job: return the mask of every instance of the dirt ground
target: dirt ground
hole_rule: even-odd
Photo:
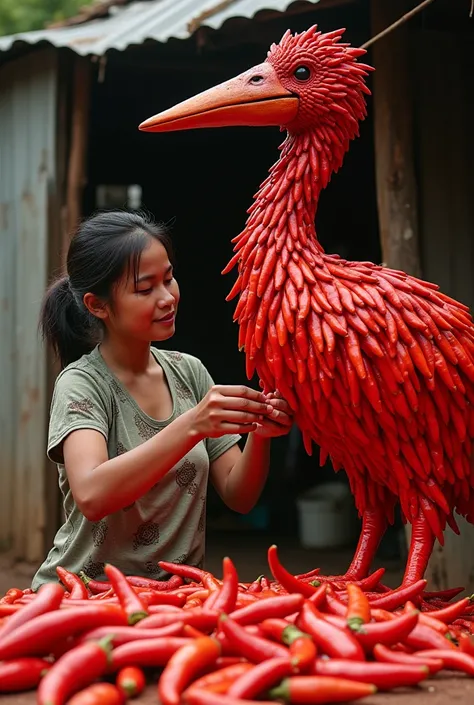
[[[235,563],[242,581],[249,581],[264,573],[268,574],[268,567],[266,561],[266,551],[272,540],[254,533],[230,534],[223,532],[212,532],[208,539],[206,567],[217,575],[221,575],[221,560],[224,555],[230,555]],[[470,679],[450,673],[446,673],[424,683],[418,688],[381,693],[361,701],[368,705],[448,705],[472,705],[474,701],[474,679]],[[334,574],[343,573],[350,561],[351,551],[329,552],[323,553],[302,548],[291,543],[282,541],[278,543],[282,560],[289,570],[295,573],[305,572],[319,565],[325,574]],[[7,556],[3,555],[0,559],[0,594],[4,594],[9,587],[28,587],[35,570],[35,566],[20,564],[12,565]],[[382,560],[373,567],[378,568],[382,562],[387,571],[384,582],[395,588],[401,581],[401,565],[397,562]],[[35,705],[36,700],[34,692],[15,695],[0,696],[0,705]],[[143,695],[134,701],[137,705],[155,705],[159,703],[155,686],[149,686]]]
[[[389,693],[381,693],[361,701],[366,705],[449,705],[472,705],[474,701],[474,681],[463,677],[459,678],[452,677],[452,673],[445,676],[438,675],[435,680],[427,681],[416,689],[393,691]],[[34,693],[17,694],[0,697],[1,705],[35,705],[36,700]],[[159,705],[156,689],[156,686],[149,686],[139,699],[132,701],[137,705]]]

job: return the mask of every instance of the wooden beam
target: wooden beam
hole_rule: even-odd
[[[81,57],[76,57],[74,62],[73,75],[73,88],[70,145],[68,160],[65,229],[63,236],[63,263],[68,248],[70,235],[77,226],[82,215],[82,195],[86,180],[86,161],[91,83],[91,66],[89,60]]]
[[[373,47],[372,62],[375,68],[374,81],[374,98],[376,173],[376,181],[380,236],[383,261],[392,268],[401,269],[416,276],[421,274],[417,196],[417,188],[414,163],[413,122],[414,103],[413,99],[412,68],[410,57],[410,24],[405,24],[379,40]],[[377,34],[414,6],[407,0],[371,0],[372,35]]]

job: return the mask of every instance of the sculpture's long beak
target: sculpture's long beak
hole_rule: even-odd
[[[138,128],[143,131],[162,132],[197,128],[227,126],[259,126],[284,125],[292,121],[297,115],[299,103],[298,97],[287,90],[282,86],[272,66],[265,62],[229,80],[195,96],[142,122]]]

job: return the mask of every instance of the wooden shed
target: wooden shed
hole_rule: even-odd
[[[447,293],[474,307],[474,148],[469,129],[474,121],[474,97],[469,83],[474,71],[474,20],[469,20],[470,0],[390,0],[296,0],[148,0],[144,2],[105,0],[58,27],[0,39],[0,298],[1,302],[0,391],[0,549],[11,550],[15,558],[39,563],[50,543],[61,518],[55,469],[45,459],[46,430],[50,393],[56,371],[36,331],[40,301],[49,278],[60,268],[68,236],[80,217],[102,207],[142,204],[163,220],[175,219],[174,232],[184,299],[181,328],[173,344],[201,357],[219,380],[244,381],[244,373],[229,309],[224,301],[230,282],[218,276],[230,253],[229,239],[239,231],[250,198],[275,155],[279,131],[230,130],[171,134],[164,140],[137,132],[139,122],[160,109],[261,61],[269,44],[278,39],[287,27],[299,31],[317,22],[324,31],[345,25],[349,42],[362,45],[407,13],[414,13],[369,47],[368,61],[375,66],[368,118],[342,169],[322,198],[319,226],[325,247],[354,258],[381,261],[438,282]],[[463,526],[463,536],[433,560],[435,584],[445,584],[446,556],[473,542],[474,529]],[[449,582],[474,584],[474,560],[449,567]],[[196,291],[215,305],[215,321],[196,320]]]

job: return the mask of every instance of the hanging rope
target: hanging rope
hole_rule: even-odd
[[[387,35],[400,26],[409,20],[424,9],[435,0],[425,0],[417,6],[405,14],[385,29],[373,37],[362,45],[361,48],[366,49],[380,39]],[[474,0],[471,0],[472,4],[471,12],[474,8]]]

